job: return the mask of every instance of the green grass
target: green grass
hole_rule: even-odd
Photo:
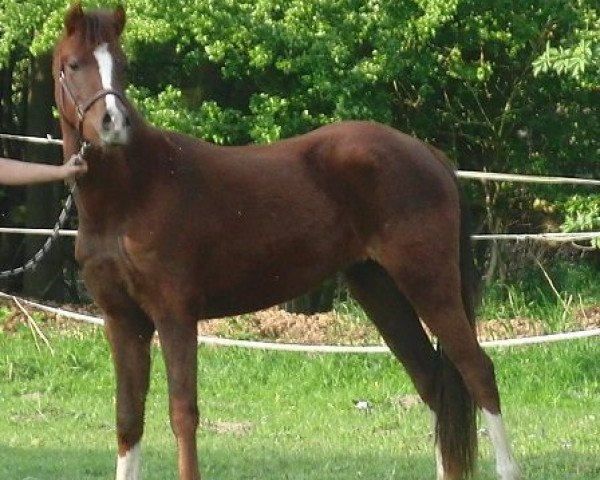
[[[598,269],[588,263],[575,263],[563,260],[558,260],[545,267],[544,271],[533,263],[529,268],[523,268],[521,273],[504,282],[496,280],[484,290],[479,315],[482,320],[494,319],[507,320],[518,317],[542,321],[546,332],[560,331],[572,326],[575,315],[580,315],[583,307],[600,305],[600,282],[597,282]]]
[[[299,479],[434,479],[434,467],[430,412],[422,405],[400,407],[396,399],[415,394],[406,375],[388,355],[310,355],[202,347],[199,351],[199,377],[202,424],[199,435],[201,469],[206,480],[260,479],[264,480]],[[101,330],[89,327],[65,331],[40,322],[55,352],[53,356],[43,344],[38,351],[27,327],[20,326],[15,333],[0,333],[0,478],[4,480],[93,480],[114,477],[113,371],[106,343]],[[543,480],[600,479],[600,368],[600,340],[592,339],[551,345],[491,351],[496,364],[508,428],[526,478]],[[159,350],[155,349],[151,390],[148,398],[147,427],[143,448],[145,480],[175,479],[175,446],[168,422],[165,373]],[[478,479],[495,479],[489,443],[484,437],[481,442]],[[375,405],[372,414],[365,414],[354,408],[354,399],[367,399]]]

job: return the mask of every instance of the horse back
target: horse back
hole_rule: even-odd
[[[453,183],[448,171],[424,144],[387,127],[369,122],[347,122],[318,129],[308,134],[272,144],[241,147],[223,147],[197,141],[178,134],[153,130],[154,140],[142,142],[146,150],[138,146],[131,164],[137,166],[135,191],[141,192],[122,225],[113,246],[119,267],[131,292],[150,304],[154,298],[173,297],[172,305],[185,305],[198,317],[210,317],[243,312],[265,307],[302,293],[336,271],[372,256],[374,246],[391,225],[410,222],[417,226],[423,213],[451,201]]]

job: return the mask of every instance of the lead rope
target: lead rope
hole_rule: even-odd
[[[60,235],[60,231],[65,224],[73,205],[73,195],[76,188],[76,182],[71,187],[67,198],[51,234],[40,249],[22,266],[7,270],[0,271],[0,279],[8,278],[22,274],[28,271],[34,271],[46,254],[53,246]],[[86,151],[89,147],[89,143],[83,141],[81,147],[78,153],[74,155],[76,162],[82,162]]]

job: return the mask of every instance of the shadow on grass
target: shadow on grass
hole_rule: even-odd
[[[7,447],[0,444],[0,479],[5,480],[90,480],[108,479],[114,477],[114,460],[112,452],[86,449],[60,449],[40,447],[22,448]]]
[[[321,457],[307,454],[301,451],[287,452],[270,449],[241,451],[234,449],[227,451],[206,448],[201,458],[203,480],[349,480],[358,479],[381,480],[421,480],[434,478],[434,464],[431,456],[415,455],[409,457],[388,455],[342,454]],[[28,449],[0,446],[0,479],[5,480],[94,480],[114,478],[114,452],[104,451],[84,449],[54,449],[41,447]],[[590,480],[600,478],[600,464],[596,458],[566,451],[558,451],[537,455],[532,455],[520,459],[525,478],[531,480]],[[174,451],[167,452],[150,448],[143,451],[143,479],[148,480],[176,479],[176,467]],[[479,464],[475,480],[495,480],[492,461],[487,460]]]
[[[571,452],[563,450],[558,450],[551,452],[547,452],[542,455],[529,455],[523,458],[522,462],[525,479],[538,480],[548,479],[555,480],[594,480],[600,478],[600,461],[596,455],[586,455],[576,452]]]
[[[254,449],[250,451],[215,451],[209,448],[201,452],[201,465],[203,480],[267,480],[358,479],[387,480],[395,479],[420,480],[433,477],[433,459],[421,457],[407,459],[394,458],[390,455],[381,456],[359,455],[336,455],[320,457],[305,455],[302,451],[292,452],[264,449],[258,452]],[[42,447],[27,449],[0,446],[0,479],[5,480],[102,480],[114,478],[114,452],[80,449],[54,449]],[[143,480],[176,479],[175,451],[164,452],[150,448],[143,450]]]

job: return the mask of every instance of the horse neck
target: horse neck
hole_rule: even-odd
[[[137,203],[137,198],[140,194],[140,182],[150,182],[151,168],[145,171],[142,162],[144,155],[139,151],[146,135],[147,126],[140,124],[132,131],[131,145],[106,149],[92,146],[85,152],[85,159],[88,165],[88,172],[77,181],[77,190],[76,201],[79,213],[80,225],[92,225],[98,229],[109,228],[115,223],[120,222]],[[80,138],[76,130],[63,122],[63,147],[64,161],[68,160],[72,155],[78,153],[81,145]]]
[[[72,155],[76,154],[80,148],[80,139],[77,130],[62,119],[60,121],[63,143],[63,163],[65,163],[70,159]]]

